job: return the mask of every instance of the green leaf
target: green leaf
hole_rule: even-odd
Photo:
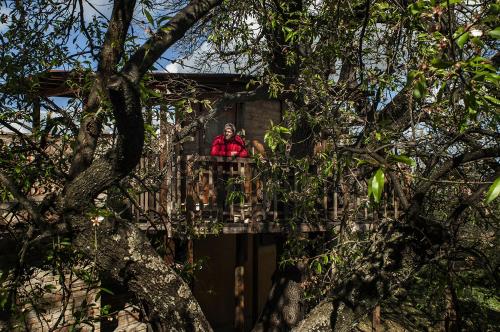
[[[417,71],[413,70],[408,73],[408,75],[407,79],[408,83],[411,83],[415,78],[423,75],[424,74],[420,71]]]
[[[368,193],[369,197],[371,195],[376,203],[379,203],[381,199],[382,194],[385,181],[385,176],[382,169],[380,167],[369,181],[368,186]]]
[[[431,64],[435,67],[437,68],[444,69],[450,67],[453,63],[450,61],[446,61],[440,57],[436,57],[431,60]]]
[[[416,161],[407,156],[403,155],[395,155],[391,154],[390,157],[393,161],[400,162],[406,164],[410,166],[416,166]]]
[[[143,8],[143,12],[147,19],[149,23],[150,24],[154,26],[154,22],[153,18],[151,14],[148,10],[144,9]]]
[[[498,177],[493,183],[490,187],[486,195],[485,202],[486,200],[486,204],[488,204],[492,201],[499,196],[500,192],[500,177]]]
[[[498,106],[500,106],[500,100],[499,100],[494,97],[489,95],[486,95],[483,97],[492,103]]]
[[[111,290],[103,287],[100,287],[100,291],[111,295],[115,295]]]
[[[488,35],[493,38],[496,39],[500,39],[500,27],[496,27],[495,29],[488,32]]]
[[[317,274],[321,274],[322,270],[322,266],[321,265],[318,261],[314,261],[315,269],[315,270]]]
[[[425,95],[426,91],[426,84],[425,79],[420,79],[422,80],[417,81],[414,89],[413,92],[414,97],[418,99],[422,98]]]
[[[420,99],[422,96],[421,92],[419,91],[421,90],[416,87],[413,91],[413,96],[418,99]]]
[[[158,19],[157,24],[160,25],[166,21],[173,19],[171,18],[173,17],[168,15],[166,16],[162,16],[162,17]]]
[[[457,45],[461,48],[463,48],[466,42],[469,40],[470,34],[469,32],[466,32],[461,35],[461,37],[460,35],[456,41]]]

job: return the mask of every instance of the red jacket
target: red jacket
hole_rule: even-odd
[[[211,151],[210,156],[223,156],[228,157],[232,156],[239,157],[248,157],[248,153],[245,147],[245,144],[243,140],[240,136],[236,135],[234,137],[232,140],[227,141],[224,139],[224,135],[216,136],[212,143]]]

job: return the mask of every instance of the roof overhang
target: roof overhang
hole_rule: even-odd
[[[251,78],[235,74],[187,73],[152,72],[147,74],[146,81],[149,88],[163,94],[176,94],[181,93],[186,87],[195,88],[198,94],[220,94],[226,92],[244,91]],[[53,70],[36,76],[38,82],[36,91],[39,96],[52,97],[56,96],[65,97],[75,97],[80,94],[82,85],[85,84],[83,74],[71,71],[57,70]]]

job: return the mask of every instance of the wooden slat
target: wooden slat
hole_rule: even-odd
[[[336,220],[338,219],[338,194],[336,190],[335,190],[333,194],[333,219]]]

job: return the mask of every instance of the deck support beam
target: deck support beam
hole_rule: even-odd
[[[235,297],[235,310],[234,323],[235,331],[245,331],[245,299],[244,295],[245,291],[245,264],[247,260],[248,255],[247,251],[248,247],[248,234],[238,234],[236,237],[236,254],[234,295]]]

